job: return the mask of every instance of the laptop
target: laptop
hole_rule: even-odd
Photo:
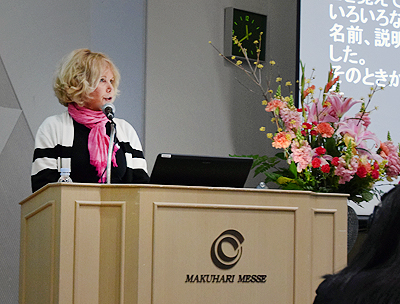
[[[224,187],[243,188],[253,163],[253,159],[249,158],[235,157],[217,157],[160,153],[157,157],[150,178],[150,184],[173,185],[195,186]]]

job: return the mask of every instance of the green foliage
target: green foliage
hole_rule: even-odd
[[[252,169],[254,169],[254,177],[262,174],[265,176],[264,183],[275,183],[280,189],[287,190],[298,190],[328,193],[344,193],[349,194],[349,199],[356,203],[367,202],[373,199],[374,195],[374,190],[371,191],[371,186],[373,182],[372,178],[361,178],[356,175],[351,182],[343,184],[338,184],[339,177],[335,175],[333,168],[329,173],[324,173],[319,169],[304,170],[299,173],[295,162],[291,162],[288,166],[284,166],[278,167],[278,165],[282,165],[286,163],[285,154],[281,152],[271,157],[264,155],[229,155],[232,157],[244,157],[253,159]],[[324,144],[330,155],[335,155],[338,148],[333,141],[327,139]]]

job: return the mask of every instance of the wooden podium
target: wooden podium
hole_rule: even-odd
[[[347,257],[347,195],[294,191],[144,185],[49,184],[21,202],[20,303],[66,303],[70,304],[113,303],[165,304],[210,303],[259,303],[300,304],[312,302],[322,275],[336,271],[345,266]]]

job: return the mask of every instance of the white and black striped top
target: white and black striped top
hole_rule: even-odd
[[[33,192],[39,189],[48,183],[56,182],[60,175],[60,167],[71,168],[71,178],[74,182],[89,183],[97,183],[99,179],[95,167],[91,165],[89,161],[88,140],[90,129],[72,119],[67,111],[62,114],[48,117],[39,128],[36,137],[31,176],[32,190]],[[129,123],[122,119],[114,118],[116,126],[116,141],[120,148],[116,154],[116,158],[118,167],[113,167],[111,173],[111,183],[148,183],[149,179],[147,171],[147,164],[143,154],[142,147],[139,139],[135,130]],[[106,124],[107,134],[110,134],[110,123]]]

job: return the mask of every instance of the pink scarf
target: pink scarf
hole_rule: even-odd
[[[106,133],[105,125],[109,120],[102,111],[96,111],[83,107],[78,106],[75,102],[68,105],[68,111],[70,115],[74,120],[90,129],[88,140],[88,147],[90,158],[90,164],[94,166],[96,169],[98,176],[101,177],[107,166],[107,157],[110,138]],[[117,167],[116,159],[115,155],[119,147],[115,146],[112,157],[112,162],[114,167]],[[103,181],[100,178],[99,182]]]

